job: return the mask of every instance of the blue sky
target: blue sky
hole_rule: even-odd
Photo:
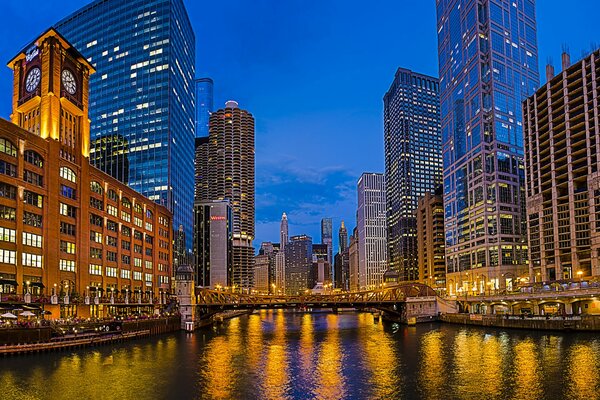
[[[220,1],[184,0],[196,34],[197,76],[211,76],[215,83],[215,106],[222,106],[227,99],[235,99],[256,117],[256,244],[267,240],[278,241],[280,215],[285,211],[289,218],[291,235],[305,233],[320,241],[320,219],[326,216],[333,217],[335,233],[342,218],[350,231],[355,225],[356,199],[356,182],[363,171],[384,172],[383,151],[382,98],[399,66],[438,76],[435,0],[377,0],[368,2],[349,0],[230,0],[225,8]],[[537,0],[537,11],[540,72],[551,57],[558,72],[561,49],[566,45],[575,60],[594,43],[600,44],[599,2],[595,0]],[[0,54],[6,62],[23,46],[52,24],[88,2],[79,0],[37,0],[21,1],[5,0],[3,4],[3,22],[0,26]],[[0,117],[9,118],[13,76],[8,68],[0,68]]]

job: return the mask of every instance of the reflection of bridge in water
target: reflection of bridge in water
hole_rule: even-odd
[[[196,288],[195,293],[196,320],[204,320],[220,312],[232,310],[289,309],[307,310],[312,309],[332,309],[334,312],[341,308],[366,309],[376,309],[382,312],[385,317],[404,322],[409,322],[413,317],[415,322],[421,320],[431,320],[440,312],[450,312],[454,309],[453,302],[448,302],[437,297],[435,291],[429,286],[419,283],[409,283],[395,285],[369,291],[351,292],[344,292],[328,294],[284,295],[261,295],[234,293],[200,288]]]

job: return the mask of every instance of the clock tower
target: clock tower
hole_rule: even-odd
[[[60,157],[77,164],[81,164],[81,157],[88,158],[90,147],[90,123],[88,115],[88,93],[89,75],[95,72],[93,66],[67,41],[55,29],[50,28],[13,58],[8,64],[14,73],[12,110],[11,119],[13,123],[43,138],[54,139],[60,143]]]

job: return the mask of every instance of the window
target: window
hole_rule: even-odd
[[[145,225],[146,230],[152,231],[153,228],[153,224],[149,222],[146,222]]]
[[[32,150],[26,150],[24,153],[24,158],[25,162],[26,162],[40,168],[43,168],[43,158],[36,152]]]
[[[15,221],[16,219],[16,209],[11,207],[0,205],[0,219],[2,220],[11,221]]]
[[[43,187],[43,177],[40,175],[31,171],[25,170],[24,169],[23,179],[27,182],[36,186]]]
[[[121,259],[123,264],[128,265],[130,265],[130,256],[128,255],[122,255]]]
[[[122,200],[122,207],[126,208],[127,209],[131,209],[131,203],[129,199],[125,197],[123,197]]]
[[[99,210],[103,210],[103,201],[99,199],[92,197],[90,197],[90,206],[94,208]]]
[[[95,214],[90,214],[90,222],[91,224],[99,227],[103,227],[103,217],[100,216]]]
[[[153,237],[149,235],[146,235],[145,239],[146,243],[147,243],[151,245],[153,244]]]
[[[91,183],[90,181],[90,188],[91,192],[101,195],[103,195],[103,189],[101,185],[97,182],[96,181],[92,181]]]
[[[161,225],[168,227],[169,225],[169,219],[163,216],[159,216],[158,220]]]
[[[92,275],[102,275],[102,266],[100,265],[93,264],[89,264],[89,274]]]
[[[42,228],[42,215],[37,214],[26,211],[24,211],[23,218],[23,223],[26,225]]]
[[[4,138],[0,138],[0,152],[7,154],[11,156],[16,157],[17,155],[17,149],[15,145],[10,141],[9,140]]]
[[[127,222],[131,222],[131,215],[128,213],[124,211],[121,211],[121,218]]]
[[[122,245],[122,249],[126,250],[130,250],[131,248],[131,242],[127,241],[121,241]]]
[[[0,174],[9,175],[7,176],[15,177],[17,176],[17,172],[16,165],[3,161],[5,160],[0,160]]]
[[[76,183],[76,175],[74,171],[67,167],[60,167],[59,173],[61,178],[65,179],[71,182]]]
[[[168,284],[169,282],[169,277],[167,276],[159,276],[159,284]]]
[[[65,197],[72,199],[76,199],[76,189],[72,188],[68,186],[60,184],[60,194]]]
[[[107,220],[106,227],[109,230],[114,232],[118,232],[118,226],[116,222],[109,220]]]
[[[125,226],[121,226],[121,232],[123,236],[127,237],[131,237],[131,229],[129,227]]]
[[[61,215],[73,218],[76,218],[76,207],[62,203],[61,202],[59,206],[60,208],[59,210]]]
[[[127,270],[121,270],[121,278],[126,279],[130,279],[131,275],[131,271]]]
[[[142,273],[138,271],[134,271],[133,275],[133,279],[136,280],[141,281],[142,279]]]
[[[145,260],[144,265],[145,263],[145,268],[148,269],[152,269],[153,267],[152,262],[147,260]]]
[[[42,236],[40,235],[35,234],[27,232],[23,232],[22,237],[22,244],[25,245],[33,247],[41,248],[42,246]]]
[[[0,249],[0,263],[11,264],[15,265],[16,263],[16,251],[7,250],[3,249]]]
[[[117,277],[117,268],[111,267],[106,267],[106,276],[109,277]]]
[[[16,187],[5,183],[0,183],[0,197],[2,197],[10,199],[16,199]]]
[[[142,246],[137,244],[134,244],[134,251],[135,253],[142,254]]]
[[[22,265],[31,267],[42,268],[42,255],[39,255],[27,253],[22,253]]]
[[[108,199],[117,202],[118,200],[118,194],[113,189],[109,189],[107,192],[107,195]]]
[[[110,215],[117,217],[118,213],[118,211],[116,207],[112,205],[107,205],[107,213]]]
[[[143,213],[143,209],[139,203],[136,203],[134,207],[134,211],[137,213]]]
[[[152,282],[153,276],[153,274],[146,273],[145,275],[144,273],[145,277],[145,282]]]
[[[60,259],[59,264],[59,268],[61,271],[74,272],[75,272],[75,261],[71,260],[68,260]]]
[[[134,224],[139,227],[142,227],[142,222],[141,218],[140,218],[136,216],[134,216]]]
[[[139,240],[143,240],[143,236],[141,232],[137,231],[134,231],[134,239]],[[141,254],[141,251],[140,252]]]
[[[106,236],[106,244],[110,246],[116,247],[117,245],[117,238],[112,236]]]
[[[146,218],[151,219],[153,218],[153,214],[152,211],[148,210],[146,212]]]
[[[60,232],[63,234],[74,236],[76,235],[76,229],[75,225],[69,224],[64,222],[60,222]]]
[[[134,258],[134,266],[136,267],[140,267],[141,269],[142,265],[142,260],[139,258]]]
[[[0,241],[14,243],[16,243],[16,231],[13,229],[6,228],[4,227],[0,227]]]
[[[24,190],[24,202],[31,205],[41,208],[42,208],[43,204],[43,196],[33,192],[26,190]]]
[[[90,240],[93,242],[98,243],[102,243],[102,234],[98,232],[92,231],[90,233]]]
[[[117,254],[116,252],[108,251],[106,253],[106,257],[108,261],[116,262],[117,260]]]
[[[95,259],[102,259],[102,249],[95,248],[91,247],[93,248],[90,248],[90,258]]]
[[[68,254],[75,254],[75,243],[70,242],[62,240],[60,242],[60,250]]]

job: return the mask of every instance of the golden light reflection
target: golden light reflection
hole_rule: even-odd
[[[569,377],[569,388],[568,393],[570,399],[598,399],[598,384],[600,377],[598,372],[599,364],[599,357],[598,355],[600,350],[597,344],[592,345],[588,344],[576,344],[571,349],[568,356],[568,369],[565,374]]]
[[[312,315],[309,313],[305,313],[302,317],[300,335],[299,354],[301,369],[301,378],[303,383],[308,387],[312,387],[314,384],[314,374],[313,367],[315,362],[314,351],[314,328]]]
[[[286,324],[285,315],[283,310],[277,310],[274,320],[274,335],[266,349],[267,354],[264,377],[262,384],[262,393],[265,399],[285,399],[288,385],[288,360],[286,338]]]
[[[393,345],[393,338],[384,332],[382,324],[373,324],[373,318],[371,313],[362,313],[358,315],[359,325],[362,328],[360,342],[364,351],[364,363],[370,373],[371,377],[370,381],[372,385],[372,398],[377,399],[388,399],[399,397],[401,382],[401,377],[396,375],[395,371],[399,363],[398,356]]]
[[[344,361],[344,357],[340,347],[338,315],[330,314],[327,317],[327,326],[326,337],[320,348],[317,361],[316,376],[317,374],[315,391],[317,399],[342,399],[344,396],[344,379],[342,375],[342,366]]]
[[[423,389],[423,393],[427,399],[440,399],[444,397],[444,384],[447,378],[447,374],[445,372],[443,346],[442,342],[443,334],[439,331],[431,331],[423,336],[421,344],[421,355],[419,377],[420,384]]]
[[[502,348],[498,337],[474,331],[462,331],[456,334],[454,345],[454,353],[456,389],[459,398],[469,399],[476,398],[494,399],[500,397],[502,386],[502,370],[506,357],[506,350]]]
[[[260,314],[255,314],[248,316],[247,333],[245,343],[246,341],[246,348],[252,350],[247,352],[247,359],[249,370],[260,370],[262,362],[263,350],[263,338],[262,319],[264,316],[266,311],[262,310]]]
[[[515,376],[515,388],[514,399],[534,399],[541,398],[543,394],[543,390],[541,385],[542,379],[540,371],[537,349],[531,338],[515,343],[514,348],[515,356],[514,360]]]

